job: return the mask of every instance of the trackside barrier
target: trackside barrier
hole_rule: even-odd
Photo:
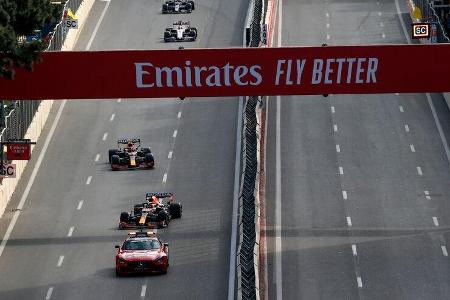
[[[256,112],[259,101],[259,97],[246,97],[244,105],[242,135],[242,168],[239,203],[239,218],[238,222],[239,230],[239,238],[237,250],[237,296],[239,300],[244,299],[260,299],[259,290],[259,250],[260,230],[259,226],[260,222],[259,193],[259,153],[260,128]],[[263,13],[264,5],[263,0],[251,0],[249,10],[250,17],[249,20],[250,24],[246,24],[248,34],[246,38],[246,44],[250,47],[259,47],[260,41],[261,22]]]
[[[45,125],[54,101],[52,100],[21,100],[16,102],[16,107],[10,112],[6,118],[6,127],[1,131],[0,136],[1,141],[5,141],[12,138],[25,138],[34,141],[38,141],[41,133]],[[50,43],[54,47],[50,50],[72,50],[79,34],[92,7],[94,0],[68,0],[65,5],[65,9],[72,8],[79,21],[79,29],[70,31],[64,37],[58,36],[57,27]],[[8,203],[11,198],[28,162],[29,161],[11,161],[11,163],[16,164],[16,178],[6,178],[0,181],[0,217],[2,216]],[[62,21],[57,25],[61,27]],[[35,148],[32,144],[31,151]]]

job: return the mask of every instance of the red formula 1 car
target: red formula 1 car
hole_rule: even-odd
[[[109,153],[109,162],[111,165],[112,170],[116,170],[133,169],[141,168],[145,169],[149,168],[153,168],[155,164],[153,155],[149,147],[140,147],[140,139],[132,139],[126,139],[118,140],[118,147],[115,149],[110,149],[108,155]]]
[[[128,237],[121,246],[117,245],[115,246],[118,250],[116,257],[116,275],[119,276],[128,274],[149,273],[153,273],[166,274],[169,266],[169,248],[167,243],[161,242],[154,232],[130,232]]]

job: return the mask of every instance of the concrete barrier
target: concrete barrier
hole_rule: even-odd
[[[54,102],[54,100],[43,100],[40,104],[36,113],[26,133],[24,138],[30,139],[33,141],[40,142],[39,138],[48,118],[51,109]],[[0,186],[0,217],[2,216],[8,203],[11,198],[20,179],[27,165],[28,161],[12,161],[13,164],[16,164],[16,178],[5,178]],[[76,15],[79,21],[79,28],[76,30],[70,30],[65,40],[62,50],[67,51],[72,50],[84,25],[90,11],[95,0],[85,0],[80,6],[76,13]],[[33,152],[35,146],[32,146],[31,151]]]

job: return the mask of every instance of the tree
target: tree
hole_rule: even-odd
[[[33,63],[40,61],[40,53],[45,50],[47,46],[47,42],[42,39],[29,42],[23,41],[22,37],[33,35],[36,30],[41,30],[47,26],[54,26],[61,20],[63,4],[53,4],[48,0],[0,0],[0,77],[4,77],[9,79],[13,79],[15,72],[15,68],[23,68],[28,71],[32,71],[33,67]]]

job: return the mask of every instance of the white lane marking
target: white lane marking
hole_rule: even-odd
[[[361,277],[358,276],[357,279],[357,283],[359,288],[362,288],[363,286]]]
[[[326,25],[326,28],[330,28],[330,24],[328,22]]]
[[[404,112],[404,110],[403,106],[400,105],[399,108],[400,112]]]
[[[174,130],[173,134],[173,138],[176,138],[177,136],[178,130]]]
[[[86,50],[89,50],[96,35],[99,29],[101,23],[103,19],[110,4],[110,1],[108,1],[105,6],[99,19],[90,38],[86,47]]]
[[[445,245],[441,245],[441,249],[444,256],[447,257],[448,256],[448,252],[446,246]]]
[[[58,260],[57,267],[61,267],[64,260],[64,257],[65,256],[61,255]]]
[[[145,297],[146,293],[147,285],[142,285],[141,292],[140,296],[143,298]]]
[[[338,154],[341,150],[340,149],[340,145],[338,144],[336,144],[336,152],[338,152]]]
[[[422,176],[423,174],[422,170],[420,166],[417,166],[417,171],[418,175]]]
[[[119,98],[117,99],[117,103],[119,103],[123,100],[120,98]]]
[[[334,133],[335,132],[339,131],[338,130],[338,127],[335,123],[333,126]]]
[[[385,39],[386,37],[385,33],[382,33],[382,38]]]
[[[347,200],[348,198],[347,191],[343,190],[342,192],[342,196],[344,200]]]
[[[352,225],[351,217],[349,216],[345,219],[347,219],[347,223],[350,228]]]
[[[425,195],[429,195],[429,191],[425,190],[424,193]]]
[[[357,248],[355,244],[352,244],[352,250],[353,256],[357,256]]]
[[[427,96],[428,103],[432,112],[433,117],[443,145],[449,164],[450,162],[450,150],[448,146],[447,140],[443,132],[443,130],[439,120],[438,119],[435,108],[430,95],[429,93],[426,93],[426,98]],[[400,6],[399,5],[398,0],[395,0],[397,14],[399,17],[403,31],[403,33],[407,40],[408,44],[411,44],[411,40],[409,34],[410,34],[406,26],[402,17],[401,16]]]
[[[102,138],[103,142],[104,141],[107,139],[108,133],[109,132],[105,132]]]
[[[399,93],[395,93],[396,96],[399,96]]]
[[[115,117],[115,113],[113,113],[110,118],[110,122],[112,122],[113,121]]]
[[[428,196],[427,194],[426,198],[427,200],[431,200],[431,196]]]
[[[170,151],[168,154],[168,159],[171,159],[173,155],[173,151]]]
[[[275,243],[275,266],[276,296],[276,300],[283,300],[282,285],[283,287],[282,280],[283,277],[282,272],[282,245],[281,230],[282,216],[281,211],[282,207],[281,198],[281,97],[277,95],[276,106],[276,175],[275,216],[275,224],[276,228],[275,233],[276,238]],[[279,12],[278,35],[278,47],[281,47],[282,30],[282,0],[279,0]]]
[[[100,154],[96,154],[95,161],[96,162],[98,162],[100,158]]]
[[[71,226],[67,235],[67,237],[72,237],[74,229],[74,226],[72,226],[72,228]]]
[[[406,132],[410,132],[410,130],[409,125],[405,124],[404,128],[405,126],[405,130]]]
[[[334,115],[335,111],[335,107],[333,106],[331,106],[331,113],[333,113]]]
[[[434,225],[437,227],[439,226],[439,223],[437,217],[432,217]]]
[[[180,110],[177,115],[178,120],[180,117],[181,119],[182,113]]]
[[[80,200],[77,207],[77,210],[81,210],[82,206],[83,206],[84,200]]]
[[[326,40],[330,40],[330,34],[327,34],[326,38],[328,39]]]
[[[86,181],[86,185],[89,185],[91,183],[92,177],[93,176],[89,176]]]
[[[339,171],[340,175],[343,175],[344,174],[343,167],[339,166]]]
[[[52,294],[54,289],[54,287],[49,287],[49,288],[46,295],[45,299],[47,300],[51,299]]]
[[[329,19],[330,15],[327,11],[326,16],[327,19],[328,17]]]
[[[384,27],[384,23],[382,22],[380,22],[380,27]]]
[[[163,176],[162,183],[166,183],[167,179],[167,174],[166,172]]]
[[[38,159],[28,182],[17,207],[17,210],[15,211],[11,221],[4,235],[0,245],[0,258],[11,235],[13,229],[20,215],[22,209],[26,201],[39,169],[42,162],[47,149],[49,145],[61,116],[63,110],[67,101],[68,100],[63,100],[59,108],[56,116],[48,135],[45,140],[43,148],[39,154]]]
[[[378,12],[378,16],[382,16],[382,12]]]
[[[415,148],[413,144],[410,144],[410,148],[411,152],[416,152]]]

